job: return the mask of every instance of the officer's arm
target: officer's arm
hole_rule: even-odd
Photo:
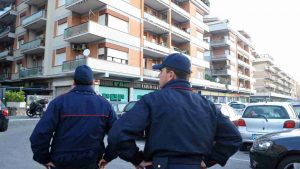
[[[218,110],[213,106],[217,116],[217,126],[215,136],[215,144],[212,151],[210,156],[206,159],[206,163],[208,166],[212,166],[216,163],[221,164],[219,165],[224,166],[229,158],[235,153],[236,153],[240,146],[242,142],[242,139],[240,134],[235,125],[226,117]]]
[[[31,146],[33,153],[33,159],[38,162],[42,164],[46,164],[51,161],[49,150],[50,146],[50,142],[58,122],[59,117],[58,113],[57,108],[54,102],[51,102],[48,107],[46,111],[36,126],[30,138]]]
[[[139,149],[135,142],[135,141],[146,128],[150,122],[149,113],[149,109],[147,105],[142,97],[131,110],[123,115],[120,119],[116,121],[108,135],[108,140],[109,146],[111,146],[114,151],[117,152],[118,156],[124,160],[132,163],[135,165],[137,165],[144,160],[143,153]]]
[[[116,113],[110,104],[109,105],[109,117],[107,125],[106,124],[105,132],[108,134],[109,131],[117,119],[117,117]]]

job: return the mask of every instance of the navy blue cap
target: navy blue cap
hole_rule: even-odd
[[[78,66],[75,71],[74,78],[75,81],[80,84],[88,84],[92,83],[94,78],[93,77],[93,73],[90,67],[86,65],[81,65],[83,66]]]
[[[152,66],[153,69],[156,70],[160,70],[166,67],[172,68],[177,70],[185,72],[190,74],[191,72],[191,63],[189,59],[185,56],[179,53],[174,53],[169,55],[163,60],[162,64],[157,64]]]

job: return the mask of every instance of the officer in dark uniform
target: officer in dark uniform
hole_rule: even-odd
[[[116,115],[108,101],[95,93],[91,85],[93,84],[93,71],[86,65],[80,66],[75,70],[74,81],[75,86],[71,91],[56,98],[51,102],[43,116],[36,126],[30,138],[32,151],[33,151],[33,159],[42,164],[47,168],[60,169],[94,169],[98,168],[98,163],[105,151],[105,147],[103,141],[105,135],[110,129],[116,119]]]
[[[129,112],[124,114],[114,125],[109,133],[108,140],[109,145],[119,157],[135,165],[137,169],[142,169],[145,167],[148,169],[196,169],[210,167],[217,163],[224,166],[229,158],[237,151],[242,142],[240,134],[235,126],[224,116],[216,108],[213,103],[207,100],[199,94],[193,93],[189,81],[189,77],[191,73],[191,64],[188,58],[180,54],[171,54],[165,58],[162,64],[154,65],[152,69],[160,69],[159,79],[161,90],[143,96]],[[139,135],[146,129],[146,138],[144,151],[140,151],[135,142]],[[113,156],[110,158],[103,158],[100,165],[103,167],[111,160]]]

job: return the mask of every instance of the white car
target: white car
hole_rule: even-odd
[[[229,105],[234,109],[234,111],[235,109],[237,113],[241,115],[243,114],[243,112],[245,109],[247,105],[248,104],[242,103],[233,103]]]
[[[220,108],[221,113],[225,116],[228,117],[230,121],[234,123],[237,127],[238,123],[238,121],[241,117],[233,108],[226,104],[220,103],[215,103],[215,105],[219,110]]]
[[[300,120],[297,114],[294,110],[292,104],[287,102],[270,102],[268,103],[254,103],[247,106],[243,113],[242,117],[238,122],[238,129],[240,132],[243,140],[243,144],[240,150],[247,150],[252,144],[255,139],[262,135],[273,132],[292,129],[300,127]]]

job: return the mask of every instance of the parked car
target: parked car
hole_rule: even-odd
[[[233,108],[226,104],[220,103],[215,103],[216,107],[221,110],[222,114],[228,117],[230,120],[231,121],[237,126],[238,125],[238,121],[241,117],[242,116],[238,114]]]
[[[231,107],[240,115],[242,115],[244,110],[245,110],[245,109],[247,105],[248,104],[242,103],[234,103],[230,104],[230,106]]]
[[[240,149],[241,151],[248,150],[252,144],[255,139],[265,134],[285,130],[290,130],[295,128],[299,128],[300,124],[300,121],[298,117],[291,104],[286,102],[270,102],[268,103],[254,103],[247,106],[244,112],[242,118],[238,122],[238,129],[240,132],[243,139],[243,144]]]
[[[0,101],[0,132],[3,132],[7,130],[8,126],[9,119],[8,116],[9,114],[8,110],[5,105],[1,102],[1,99]]]
[[[137,101],[131,101],[129,102],[128,103],[125,107],[124,106],[123,113],[125,113],[129,111],[133,108]]]
[[[250,151],[250,160],[251,168],[256,169],[300,169],[300,129],[291,130],[278,132],[277,132],[264,135],[255,140],[252,147]]]
[[[293,108],[294,110],[297,114],[298,117],[300,114],[300,103],[292,103]]]
[[[111,101],[113,102],[110,102],[112,106],[112,107],[116,113],[118,118],[122,116],[121,115],[123,114],[123,111],[125,107],[127,104],[127,102],[117,102]]]

